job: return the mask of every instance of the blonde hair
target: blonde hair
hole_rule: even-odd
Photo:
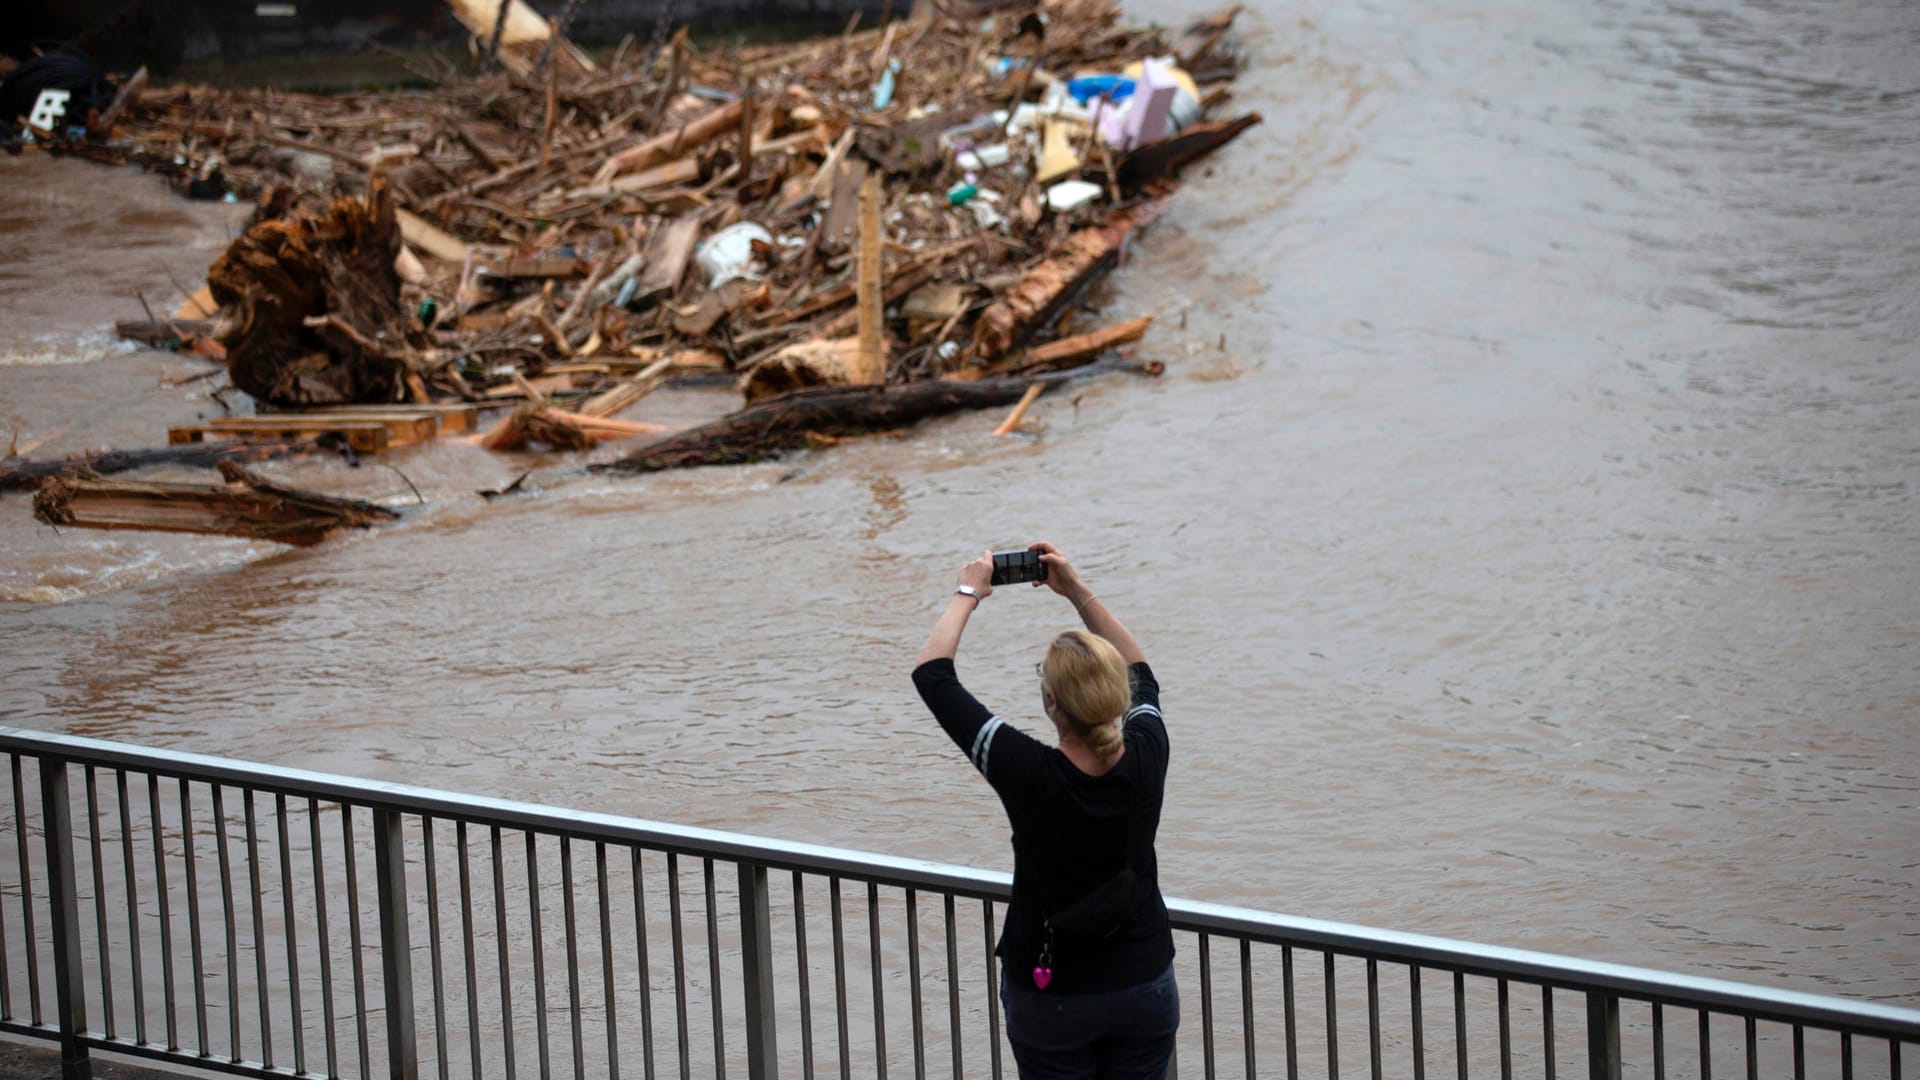
[[[1130,701],[1128,667],[1116,648],[1105,639],[1083,629],[1066,630],[1054,638],[1042,663],[1042,688],[1053,697],[1058,714],[1103,760],[1119,752],[1123,738],[1120,720]]]

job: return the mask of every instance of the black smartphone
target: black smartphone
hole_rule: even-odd
[[[992,554],[993,568],[990,585],[997,586],[1011,583],[1032,582],[1044,582],[1047,578],[1047,566],[1040,558],[1040,552],[1032,550],[1005,551]]]

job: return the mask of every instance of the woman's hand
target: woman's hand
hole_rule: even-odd
[[[959,571],[958,584],[972,587],[980,600],[992,595],[991,579],[993,572],[992,552],[989,548],[982,556],[967,563]]]
[[[1033,582],[1036,587],[1045,584],[1058,594],[1067,598],[1077,606],[1084,602],[1088,592],[1068,558],[1049,542],[1033,542],[1028,550],[1039,552],[1041,561],[1047,568],[1047,579],[1043,582]]]

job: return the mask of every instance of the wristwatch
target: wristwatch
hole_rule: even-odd
[[[955,593],[959,595],[964,595],[973,598],[977,605],[981,599],[979,592],[973,586],[962,584],[956,587]]]

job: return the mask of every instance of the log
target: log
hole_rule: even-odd
[[[1028,272],[1021,281],[987,308],[976,323],[971,355],[976,362],[988,362],[1017,346],[1044,327],[1095,278],[1117,263],[1123,244],[1132,232],[1156,218],[1166,204],[1165,198],[1155,198],[1115,212],[1104,223],[1077,230],[1041,263]]]
[[[1141,147],[1128,154],[1117,166],[1117,181],[1124,191],[1134,191],[1149,183],[1171,180],[1188,164],[1210,153],[1262,121],[1261,114],[1254,112],[1230,121],[1201,123],[1190,126],[1174,136]]]
[[[0,490],[35,490],[52,477],[75,472],[107,475],[155,466],[211,467],[222,461],[256,462],[285,457],[303,456],[320,448],[314,439],[280,439],[268,441],[235,441],[193,444],[160,448],[104,451],[48,461],[9,459],[0,462]]]
[[[1126,367],[1157,374],[1159,365],[1093,365],[1031,377],[985,379],[974,381],[935,380],[896,386],[870,386],[803,389],[774,397],[656,442],[614,462],[588,467],[592,471],[650,472],[690,466],[753,462],[802,445],[810,434],[834,437],[897,428],[931,417],[965,409],[987,408],[1016,402],[1035,383],[1050,387],[1076,378]]]
[[[218,465],[229,486],[88,479],[62,476],[49,479],[34,497],[35,518],[52,526],[180,532],[243,537],[302,546],[317,544],[345,527],[363,528],[398,519],[397,512],[371,503],[333,497],[276,484],[229,460]]]

